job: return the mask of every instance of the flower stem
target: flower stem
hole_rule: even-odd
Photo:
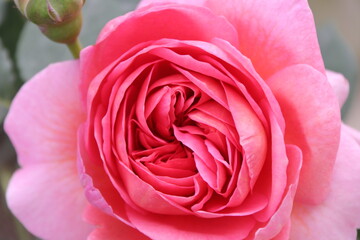
[[[68,46],[68,47],[74,58],[74,59],[78,59],[80,55],[80,52],[82,48],[81,44],[78,38],[73,42],[66,45]]]

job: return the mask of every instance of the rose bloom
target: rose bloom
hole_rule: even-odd
[[[341,74],[325,71],[319,48],[312,14],[305,0],[207,0],[185,1],[177,0],[145,1],[134,11],[111,21],[104,27],[95,45],[83,49],[80,59],[50,65],[25,84],[14,100],[4,126],[17,151],[20,167],[11,179],[7,193],[7,201],[11,210],[30,232],[43,239],[153,239],[160,240],[179,239],[198,240],[282,239],[317,240],[356,239],[356,228],[360,226],[360,134],[341,123],[339,110],[347,95],[348,84]]]

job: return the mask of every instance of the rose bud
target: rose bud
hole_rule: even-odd
[[[75,41],[79,34],[81,29],[82,23],[81,9],[85,1],[83,0],[65,0],[61,1],[49,0],[13,0],[23,15],[29,20],[39,26],[40,30],[50,39],[56,42],[63,43],[71,43]]]

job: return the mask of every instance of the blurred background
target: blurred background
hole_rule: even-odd
[[[27,240],[36,239],[19,224],[6,207],[4,193],[10,176],[17,167],[16,155],[3,129],[2,124],[11,100],[21,85],[39,71],[52,62],[65,60],[72,58],[65,46],[50,42],[40,32],[36,26],[26,21],[20,14],[11,0],[0,0],[0,240]],[[360,130],[360,82],[359,78],[360,60],[360,0],[310,0],[309,2],[314,14],[317,27],[319,40],[325,63],[327,68],[344,74],[350,83],[350,96],[342,111],[343,120],[351,126]],[[98,34],[105,23],[111,19],[134,9],[139,0],[87,0],[83,10],[84,25],[80,37],[81,42],[86,46],[94,43]]]

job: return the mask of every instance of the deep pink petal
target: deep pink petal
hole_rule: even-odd
[[[279,207],[276,211],[271,217],[269,221],[265,226],[258,229],[255,233],[255,240],[266,239],[273,239],[275,236],[278,239],[285,239],[284,237],[288,235],[289,231],[289,217],[290,219],[292,209],[297,186],[299,179],[300,171],[302,163],[302,155],[301,151],[298,147],[291,145],[287,145],[286,149],[289,160],[287,171],[287,175],[288,179],[287,188],[286,192]]]
[[[281,71],[270,78],[268,83],[280,105],[285,119],[286,124],[285,139],[286,143],[296,145],[300,147],[303,153],[304,160],[297,195],[298,199],[307,202],[320,202],[325,198],[328,191],[331,178],[339,141],[340,129],[340,114],[338,102],[334,93],[330,85],[327,81],[324,75],[311,67],[306,65],[297,65],[287,68]]]
[[[243,151],[243,160],[247,165],[249,172],[250,180],[250,184],[252,188],[255,184],[260,172],[266,158],[267,151],[266,136],[265,130],[260,121],[251,107],[243,97],[235,90],[227,86],[224,86],[229,107],[236,128],[239,134],[240,139],[238,139],[242,147]]]
[[[136,175],[129,169],[121,163],[118,168],[122,179],[121,183],[116,183],[117,185],[124,184],[126,189],[118,189],[122,195],[126,195],[130,198],[133,203],[135,203],[137,208],[141,208],[154,213],[165,214],[185,214],[189,212],[187,209],[181,207],[167,199],[164,194],[156,190],[149,184],[145,182]]]
[[[250,217],[227,217],[211,219],[200,218],[193,216],[171,216],[152,214],[140,213],[129,208],[128,214],[131,221],[137,229],[153,239],[160,240],[178,239],[197,240],[238,240],[246,237],[254,225],[254,220]]]
[[[86,210],[85,215],[85,219],[90,222],[97,227],[91,233],[86,240],[110,240],[114,239],[139,240],[150,240],[150,239],[134,228],[131,227],[114,217],[108,215],[102,212],[93,206],[89,206]]]
[[[325,239],[329,240],[348,239],[356,239],[356,228],[360,228],[360,193],[359,189],[360,183],[360,147],[346,131],[342,131],[339,150],[334,168],[334,174],[332,180],[329,194],[325,201],[318,205],[307,205],[298,202],[294,204],[294,208],[291,219],[292,223],[290,239],[294,240],[313,239]]]
[[[347,80],[342,74],[328,70],[326,70],[326,75],[330,84],[334,90],[338,98],[339,104],[341,106],[344,104],[348,96],[349,92],[349,83]]]
[[[284,142],[284,135],[275,119],[275,115],[270,115],[271,139],[271,151],[268,156],[271,161],[265,161],[263,169],[255,186],[260,189],[259,191],[269,194],[269,203],[267,207],[261,212],[260,212],[254,216],[261,222],[267,221],[272,217],[279,207],[283,200],[284,196],[287,192],[289,177],[287,173],[287,169],[289,164],[289,158],[287,154],[286,144]]]
[[[79,180],[76,167],[76,158],[72,161],[57,163],[45,163],[28,166],[17,171],[13,176],[9,184],[6,196],[8,205],[11,210],[30,232],[43,239],[55,239],[64,240],[85,239],[92,229],[91,225],[83,221],[83,212],[88,204],[84,196],[82,187]]]
[[[120,25],[114,26],[114,31],[106,33],[107,37],[94,46],[88,47],[81,52],[82,76],[82,84],[86,89],[91,80],[107,66],[137,44],[160,39],[167,38],[183,40],[199,40],[208,42],[215,37],[219,37],[228,41],[234,45],[238,44],[238,38],[235,30],[231,24],[223,18],[215,15],[207,9],[188,5],[159,5],[143,10],[129,13],[124,21],[119,20]]]
[[[315,26],[311,11],[306,0],[230,0],[226,1],[212,0],[207,0],[205,5],[218,15],[223,15],[234,25],[238,32],[241,53],[250,58],[258,73],[265,79],[283,68],[296,64],[308,64],[324,74],[325,71],[317,38]]]
[[[37,163],[70,160],[75,162],[76,156],[76,140],[77,128],[85,116],[81,108],[80,94],[78,89],[79,79],[79,65],[78,60],[52,64],[36,75],[23,86],[13,101],[5,122],[5,129],[17,151],[19,161],[21,166],[26,166]]]
[[[111,20],[105,24],[105,25],[98,36],[96,43],[98,43],[105,39],[110,34],[116,29],[116,27],[124,21],[128,15],[126,13],[125,15],[117,17]]]
[[[130,223],[125,212],[125,202],[129,198],[123,198],[118,192],[116,187],[122,188],[122,186],[120,183],[119,186],[114,186],[111,178],[104,169],[101,160],[95,150],[95,147],[89,148],[95,152],[89,152],[84,149],[86,138],[85,136],[84,138],[80,138],[79,144],[79,148],[78,167],[80,178],[81,183],[84,188],[84,194],[90,203],[92,205],[100,209],[104,212],[110,215],[115,215],[119,218],[124,222]],[[84,136],[83,130],[84,125],[83,124],[79,131],[79,136]]]

